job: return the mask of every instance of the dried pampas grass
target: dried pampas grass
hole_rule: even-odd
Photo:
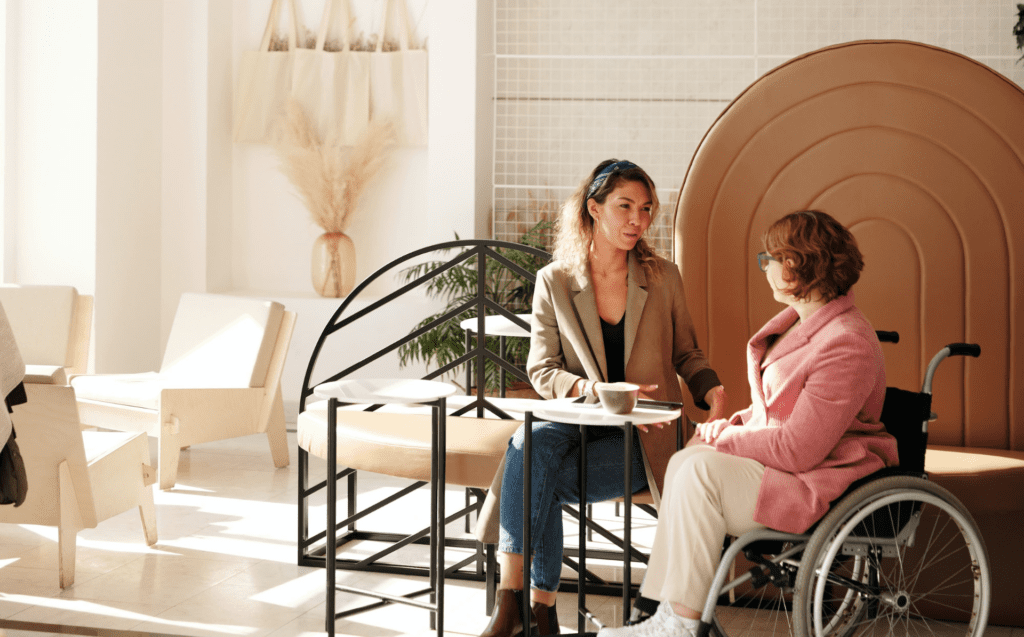
[[[343,147],[334,139],[320,140],[312,124],[297,101],[293,99],[288,102],[285,116],[281,122],[273,145],[281,161],[280,169],[292,183],[315,223],[327,233],[345,232],[350,223],[360,196],[367,185],[379,171],[396,143],[396,131],[392,122],[372,123],[351,147]]]

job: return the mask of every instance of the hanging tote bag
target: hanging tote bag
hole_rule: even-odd
[[[352,51],[350,34],[351,20],[348,0],[325,0],[324,11],[317,37],[315,49],[298,49],[294,54],[291,92],[315,127],[320,139],[336,145],[352,145],[358,136],[364,132],[369,120],[370,99],[369,94],[369,52]],[[338,45],[329,45],[328,36],[332,24],[340,30]]]
[[[266,28],[258,51],[247,51],[243,53],[240,62],[234,102],[234,141],[241,142],[269,143],[275,121],[282,113],[291,89],[292,56],[297,47],[298,18],[294,0],[272,0]],[[281,10],[286,4],[288,8],[287,50],[271,50],[271,44],[276,35]]]
[[[405,0],[385,0],[383,21],[377,40],[376,51],[370,55],[370,115],[372,120],[392,119],[395,125],[399,144],[412,146],[425,145],[427,141],[427,52],[423,49],[409,49],[409,23]],[[382,50],[392,7],[396,9],[398,50],[389,52]]]

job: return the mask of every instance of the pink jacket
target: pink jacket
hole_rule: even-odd
[[[773,529],[801,534],[825,514],[831,501],[843,493],[853,482],[881,468],[898,464],[896,442],[879,421],[885,393],[884,358],[873,327],[855,306],[852,292],[827,304],[789,334],[764,358],[771,336],[784,333],[798,318],[796,311],[789,307],[769,321],[748,343],[748,375],[752,400],[751,406],[733,415],[730,422],[735,425],[724,428],[714,446],[723,452],[756,460],[766,466],[753,519]]]

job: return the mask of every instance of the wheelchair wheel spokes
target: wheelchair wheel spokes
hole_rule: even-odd
[[[841,637],[854,634],[868,608],[867,601],[870,597],[866,593],[872,590],[870,579],[871,567],[864,556],[855,555],[833,561],[826,569],[819,569],[828,574],[826,587],[819,606],[822,616],[822,634],[832,637]]]
[[[983,542],[972,519],[956,498],[937,485],[921,479],[899,476],[871,482],[843,501],[826,516],[808,546],[795,587],[794,602],[800,635],[858,636],[895,635],[972,635],[987,622],[988,569]]]
[[[715,621],[715,632],[721,637],[752,635],[768,637],[787,637],[795,633],[791,615],[792,607],[792,598],[791,591],[783,590],[770,583],[756,589],[737,593],[735,601],[725,604],[720,604],[716,610]]]

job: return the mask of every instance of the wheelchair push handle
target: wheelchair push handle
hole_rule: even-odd
[[[968,343],[952,343],[946,346],[948,347],[950,356],[969,356],[977,358],[981,353],[980,345]]]
[[[899,343],[899,336],[898,332],[894,331],[889,331],[877,330],[876,334],[880,342],[893,343]]]
[[[932,394],[932,380],[935,372],[939,364],[946,358],[950,356],[964,356],[979,357],[981,353],[980,345],[971,343],[951,343],[938,352],[931,361],[926,371],[924,383],[922,389],[923,393]]]

